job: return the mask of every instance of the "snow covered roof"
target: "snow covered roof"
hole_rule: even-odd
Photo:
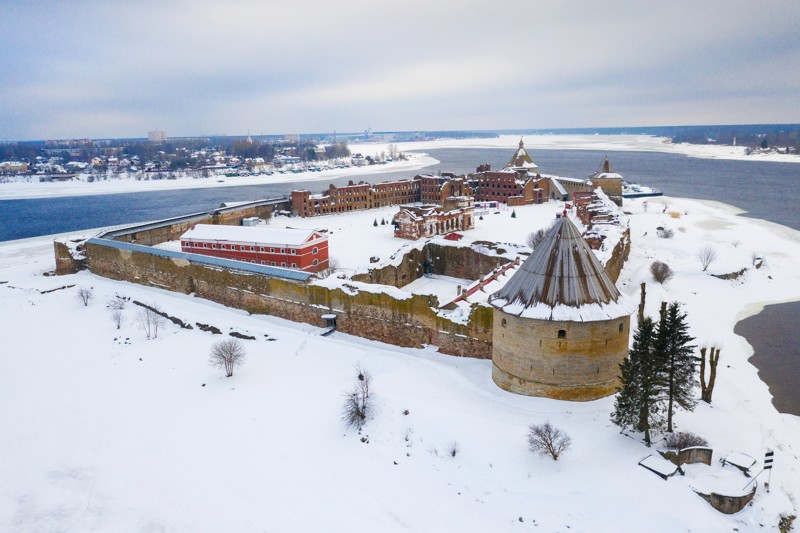
[[[547,233],[544,240],[504,286],[490,297],[491,304],[507,313],[530,318],[549,320],[568,320],[579,321],[612,319],[630,314],[629,307],[576,227],[568,217],[561,217]]]
[[[603,163],[599,169],[596,172],[589,176],[591,179],[595,179],[622,178],[622,176],[615,172],[612,167],[609,160],[607,155],[606,155]]]
[[[317,231],[305,229],[278,228],[259,226],[235,226],[198,224],[180,236],[184,240],[213,240],[252,243],[298,246],[314,239],[323,237]]]
[[[522,139],[520,140],[518,149],[508,164],[506,168],[521,168],[534,170],[538,169],[538,167],[524,148],[524,143]]]

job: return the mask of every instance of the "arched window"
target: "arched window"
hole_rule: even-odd
[[[507,322],[505,318],[504,317],[501,321],[501,325],[502,327],[506,327]]]
[[[558,335],[557,335],[559,339],[565,339],[566,337],[566,330],[560,329],[562,330],[558,330]]]

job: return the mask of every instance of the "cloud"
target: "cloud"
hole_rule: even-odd
[[[479,128],[516,128],[743,122],[800,122],[800,42],[796,35],[800,14],[795,2],[775,0],[767,5],[744,1],[672,2],[552,2],[413,0],[389,7],[364,1],[319,2],[194,1],[121,3],[78,0],[74,2],[4,2],[4,31],[0,36],[0,92],[6,96],[0,111],[0,139],[25,138],[143,136],[148,129],[162,127],[172,134],[316,131]]]

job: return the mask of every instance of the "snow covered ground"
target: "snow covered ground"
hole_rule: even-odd
[[[351,176],[356,182],[359,178],[372,177],[387,172],[408,171],[410,178],[418,170],[440,162],[424,152],[440,148],[476,148],[513,150],[520,139],[520,135],[503,135],[495,138],[477,139],[443,139],[427,141],[394,143],[398,150],[408,155],[408,160],[398,160],[384,165],[331,169],[320,172],[306,172],[299,174],[282,174],[236,177],[218,176],[200,179],[181,177],[174,179],[139,181],[132,177],[102,181],[89,182],[85,179],[65,182],[48,183],[28,182],[0,183],[0,199],[15,199],[107,194],[164,190],[274,184],[307,181],[312,188],[315,183]],[[647,151],[673,153],[702,158],[732,159],[748,161],[772,161],[800,163],[800,155],[768,154],[745,155],[745,147],[739,146],[713,145],[672,144],[665,138],[643,135],[554,135],[524,135],[525,147],[530,150],[565,149],[615,151]],[[351,145],[351,151],[373,156],[389,152],[387,143],[359,143]]]
[[[776,450],[770,493],[760,485],[753,504],[734,516],[719,514],[689,488],[693,485],[731,487],[730,469],[691,467],[689,475],[665,481],[636,464],[651,452],[636,435],[623,435],[609,421],[613,398],[578,404],[524,397],[502,391],[491,382],[491,362],[440,355],[433,349],[405,349],[335,333],[321,338],[319,329],[266,316],[254,316],[189,296],[102,278],[88,273],[57,277],[44,276],[54,268],[52,237],[0,243],[0,316],[4,345],[0,357],[0,531],[394,531],[695,532],[774,531],[780,513],[792,513],[800,490],[800,418],[775,412],[767,388],[747,361],[752,348],[732,331],[734,323],[767,303],[800,298],[800,233],[774,224],[737,216],[737,210],[720,204],[668,197],[625,202],[631,217],[632,253],[618,285],[636,299],[640,281],[648,281],[647,313],[655,316],[660,300],[684,302],[696,341],[723,347],[714,403],[676,414],[677,427],[707,437],[718,458],[736,450],[761,460],[767,447]],[[137,307],[129,301],[121,330],[116,330],[105,303],[116,295],[158,305],[171,316],[257,337],[244,342],[249,359],[230,379],[207,364],[209,349],[221,336],[168,323],[149,341],[136,321]],[[339,417],[344,393],[352,388],[358,363],[371,373],[377,410],[360,435],[345,428]],[[556,463],[527,451],[527,425],[548,420],[568,432],[573,446]],[[653,283],[647,268],[657,258],[670,264],[676,276],[663,286]],[[695,253],[709,243],[718,257],[704,274]],[[500,240],[522,243],[527,232],[506,224]],[[95,298],[85,307],[74,299],[79,288],[91,288]],[[709,276],[743,269],[749,268],[739,280],[727,281]],[[657,237],[657,225],[675,230],[671,240]],[[352,244],[363,256],[378,244],[357,242]],[[753,255],[765,258],[761,269],[752,269]]]

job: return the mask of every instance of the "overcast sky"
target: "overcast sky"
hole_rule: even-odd
[[[143,137],[151,129],[164,129],[170,136],[264,134],[373,130],[380,131],[543,128],[800,122],[800,0],[594,1],[483,0],[365,1],[358,0],[168,1],[0,0],[0,140],[88,137]]]

